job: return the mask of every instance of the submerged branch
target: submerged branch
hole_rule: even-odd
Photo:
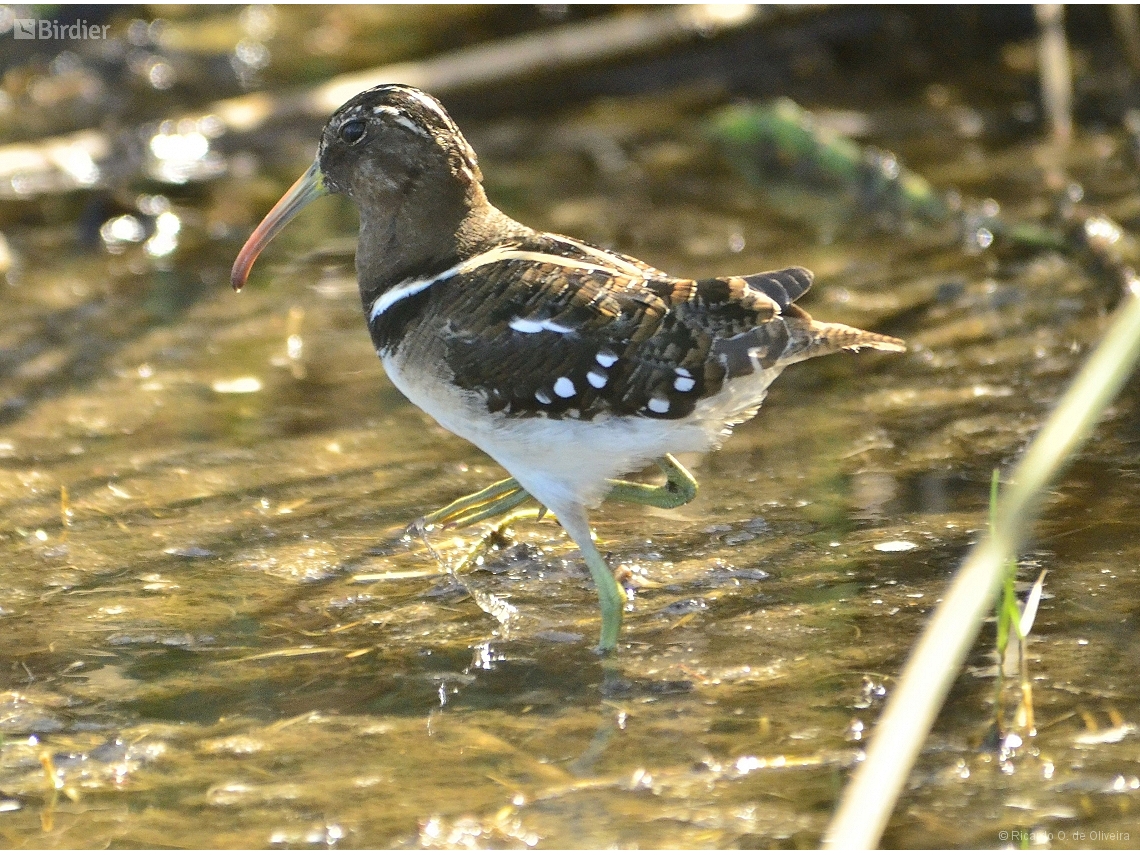
[[[259,92],[215,102],[199,114],[175,117],[176,127],[197,129],[205,123],[212,124],[211,140],[224,133],[249,133],[269,123],[305,117],[323,120],[357,92],[384,83],[404,83],[438,94],[616,58],[636,52],[663,47],[695,37],[709,37],[756,22],[762,15],[761,7],[745,5],[696,4],[646,12],[625,13],[580,23],[576,23],[467,48],[426,60],[399,63],[343,75],[312,88],[278,94]],[[90,129],[66,136],[0,147],[0,198],[20,198],[107,185],[108,164],[115,162],[114,170],[122,179],[123,161],[138,160],[139,141],[150,135],[143,130],[130,131],[117,139],[100,130]]]

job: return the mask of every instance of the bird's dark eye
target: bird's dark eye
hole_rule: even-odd
[[[359,119],[353,119],[344,123],[339,130],[339,137],[350,144],[354,144],[360,141],[364,137],[366,129],[366,125],[364,121]]]

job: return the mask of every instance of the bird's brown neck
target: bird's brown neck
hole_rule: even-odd
[[[428,194],[426,199],[407,195],[394,206],[362,204],[356,266],[361,298],[375,346],[382,351],[390,350],[399,344],[409,326],[422,316],[428,305],[430,290],[419,292],[404,299],[380,316],[373,317],[373,308],[383,295],[439,274],[513,237],[530,234],[532,230],[514,221],[490,204],[480,186],[472,183],[462,195]]]
[[[439,273],[513,236],[530,233],[530,229],[512,220],[489,203],[481,186],[472,183],[466,187],[454,186],[450,192],[442,188],[419,188],[391,200],[391,204],[360,203],[361,223],[356,258],[356,266],[362,301],[367,309],[385,291],[411,279]]]

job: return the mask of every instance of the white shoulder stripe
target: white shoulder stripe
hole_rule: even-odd
[[[496,248],[445,270],[433,276],[419,279],[407,280],[381,294],[373,303],[369,315],[369,320],[374,321],[397,302],[406,298],[417,294],[436,283],[483,265],[499,260],[503,252],[509,250],[505,246]]]
[[[369,316],[369,321],[374,321],[392,306],[401,300],[419,293],[437,282],[499,260],[510,251],[510,247],[497,247],[451,267],[434,276],[418,279],[407,280],[381,294],[373,303]]]
[[[646,278],[646,271],[619,256],[604,250],[587,245],[567,236],[551,234],[550,236],[562,242],[572,246],[591,257],[604,260],[608,264],[627,275],[642,279]]]
[[[602,272],[616,276],[626,276],[622,271],[613,269],[604,265],[545,253],[520,250],[512,250],[502,260],[517,259],[561,266],[567,268]]]
[[[453,274],[455,269],[453,268],[437,276],[424,279],[410,280],[384,292],[374,301],[369,316],[370,322],[374,321],[395,303],[405,298],[419,293],[447,275]]]
[[[457,275],[467,274],[479,268],[503,261],[520,260],[555,265],[567,268],[599,272],[618,277],[635,276],[638,280],[645,277],[628,263],[616,268],[607,265],[572,259],[546,253],[527,251],[504,245],[495,247],[433,276],[419,279],[407,280],[381,294],[372,304],[369,320],[374,321],[397,302],[415,295],[437,283]],[[621,261],[603,253],[594,253],[610,260]],[[551,325],[545,329],[554,329]],[[568,330],[556,329],[560,332]]]

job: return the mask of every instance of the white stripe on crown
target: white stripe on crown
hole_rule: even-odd
[[[420,136],[429,139],[431,138],[430,133],[424,128],[410,118],[406,112],[390,105],[380,105],[373,108],[372,112],[377,115],[382,114],[392,115],[394,121],[407,129]]]

